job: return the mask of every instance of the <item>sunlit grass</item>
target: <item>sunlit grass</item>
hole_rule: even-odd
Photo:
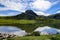
[[[27,36],[21,37],[9,38],[6,40],[60,40],[60,35],[42,35],[40,36]],[[54,36],[55,36],[55,37],[54,38]]]
[[[50,40],[48,36],[25,36],[27,37],[22,37],[10,38],[10,40],[45,40],[49,39]]]
[[[35,20],[19,20],[7,19],[0,19],[0,24],[32,24],[36,23]]]

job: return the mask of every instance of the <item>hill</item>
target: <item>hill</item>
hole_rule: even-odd
[[[48,16],[49,18],[56,19],[60,19],[60,13],[56,13],[56,14]]]
[[[31,10],[26,10],[25,13],[22,13],[15,16],[17,19],[27,19],[30,20],[35,19],[37,19],[35,18],[39,16],[34,12]]]

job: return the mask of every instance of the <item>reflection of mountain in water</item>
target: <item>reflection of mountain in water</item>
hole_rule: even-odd
[[[60,29],[60,23],[56,23],[52,24],[53,23],[46,25],[48,26]]]
[[[45,24],[47,25],[43,24],[21,24],[17,25],[19,24],[13,25],[3,25],[6,26],[15,26],[21,29],[18,30],[22,29],[23,30],[24,30],[29,33],[34,31],[34,30],[40,26],[40,27],[47,26],[60,29],[60,23],[57,23],[53,24]],[[2,25],[0,25],[0,26],[4,26]]]
[[[53,28],[51,27],[45,26],[43,27],[38,27],[35,31],[35,32],[39,32],[41,35],[45,35],[48,34],[46,35],[51,34],[55,34],[60,33],[60,29]]]

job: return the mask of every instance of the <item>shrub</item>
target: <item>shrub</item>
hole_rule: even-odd
[[[35,36],[40,36],[40,33],[38,32],[34,32],[30,35]]]

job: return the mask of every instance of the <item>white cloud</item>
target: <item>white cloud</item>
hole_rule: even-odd
[[[38,0],[33,3],[31,4],[33,4],[33,8],[38,8],[36,9],[44,10],[48,9],[51,5],[51,3],[47,1],[42,1]]]
[[[49,9],[50,7],[51,9],[51,6],[56,4],[57,2],[57,1],[53,3],[49,2],[51,1],[41,0],[37,0],[35,1],[31,4],[33,8],[34,9],[38,9],[44,11]]]
[[[28,5],[33,9],[45,10],[49,9],[52,5],[57,3],[57,1],[53,3],[50,2],[45,0],[34,0],[36,1],[32,0],[33,1],[35,2],[30,2],[32,3],[28,4],[28,1],[32,1],[30,0],[0,0],[0,3],[4,5],[5,6],[7,6],[5,8],[13,10],[21,11],[25,11],[25,8],[29,7],[28,6]]]
[[[11,10],[23,11],[24,11],[24,10],[26,6],[25,7],[22,3],[21,4],[19,0],[18,4],[16,1],[18,0],[15,1],[11,0],[12,1],[6,0],[0,0],[0,3],[6,6],[5,8],[7,8]]]
[[[19,13],[12,12],[7,14],[0,13],[0,16],[13,16],[19,14]]]
[[[35,9],[43,11],[45,11],[52,7],[52,5],[55,5],[58,1],[51,3],[50,1],[42,0],[0,0],[0,3],[4,5],[5,6],[7,7],[1,8],[0,9],[0,10],[4,11],[2,10],[14,10],[18,11],[23,12],[28,8],[34,10]],[[50,14],[46,14],[43,12],[39,12],[42,14],[37,13],[40,15],[48,15]],[[14,13],[8,13],[10,14],[6,14],[9,15],[14,15]],[[3,16],[1,15],[6,16],[5,14],[1,14],[0,16]],[[32,2],[31,2],[28,4],[29,1],[34,1]],[[36,12],[37,12],[37,11],[36,10]]]
[[[36,9],[45,10],[49,9],[52,5],[56,4],[58,1],[57,1],[53,3],[49,2],[51,1],[41,0],[34,0],[36,1],[32,0],[0,0],[0,3],[4,5],[5,6],[7,7],[4,7],[12,10],[23,11],[21,10],[25,11],[25,8],[29,6],[27,6],[28,4],[31,8]],[[28,1],[33,1],[35,2],[31,2],[29,5],[28,2]],[[23,3],[22,4],[22,2],[23,2]]]
[[[50,14],[39,11],[40,12],[36,12],[37,15],[49,16]]]
[[[56,13],[60,13],[60,10],[56,12]]]

